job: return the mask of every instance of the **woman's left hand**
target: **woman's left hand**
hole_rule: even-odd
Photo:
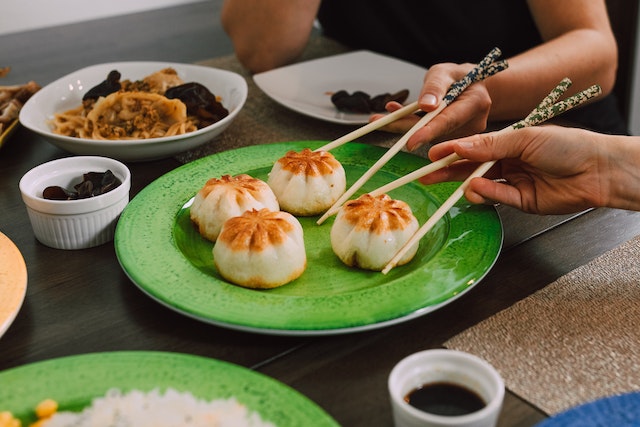
[[[481,132],[486,129],[491,103],[491,99],[484,82],[478,82],[471,85],[459,95],[457,99],[425,126],[417,131],[407,142],[407,148],[412,151],[427,143],[434,143],[448,139],[471,135]],[[433,66],[427,71],[419,98],[419,108],[427,113],[436,109],[446,94],[451,85],[462,78],[473,68],[474,64],[464,64],[442,63]],[[395,121],[381,129],[397,133],[405,133],[419,120],[418,116],[412,115]],[[396,102],[391,102],[386,105],[387,112],[393,112],[403,106]],[[376,114],[371,117],[370,121],[378,120],[385,114]]]

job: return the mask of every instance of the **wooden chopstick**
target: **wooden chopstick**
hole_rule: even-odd
[[[452,102],[470,85],[475,82],[483,80],[507,68],[509,64],[505,61],[494,62],[501,54],[500,49],[494,48],[479,64],[460,80],[451,85],[449,90],[436,110],[429,112],[423,117],[406,133],[368,170],[321,216],[317,222],[318,225],[322,224],[326,219],[337,212],[345,201],[347,200],[396,154],[404,147],[411,136],[421,128],[427,124]]]
[[[345,201],[349,199],[364,183],[405,146],[407,141],[411,135],[435,118],[447,105],[441,102],[437,109],[423,116],[402,138],[386,151],[382,157],[369,169],[347,190],[342,195],[320,218],[317,222],[318,225],[322,224],[326,219],[337,212]]]
[[[314,150],[315,151],[328,151],[339,146],[352,141],[399,119],[410,114],[420,111],[418,107],[418,100],[405,106],[400,109],[388,114],[381,118],[365,125],[321,147]]]
[[[496,161],[490,161],[482,164],[471,174],[433,214],[427,221],[400,249],[389,262],[381,272],[386,275],[399,262],[409,249],[425,236],[433,227],[463,196],[466,189],[472,179],[482,176],[495,165]],[[600,86],[594,85],[589,88],[568,98],[563,101],[556,102],[552,105],[547,105],[549,100],[557,95],[553,92],[549,94],[547,98],[524,119],[509,126],[497,132],[504,133],[539,124],[585,102],[594,97],[599,96],[602,92]],[[563,80],[554,91],[560,91],[564,92],[568,86],[562,87],[566,84],[566,80]]]
[[[494,48],[478,65],[479,66],[462,79],[452,85],[449,91],[443,100],[447,105],[451,102],[470,84],[488,77],[508,67],[506,61],[493,62],[502,54],[498,48]],[[415,113],[420,111],[417,100],[373,122],[367,124],[325,145],[314,150],[315,151],[328,151],[339,146],[352,141],[399,119],[410,114]]]
[[[455,153],[453,153],[445,157],[429,164],[378,188],[368,193],[374,197],[387,193],[410,182],[412,182],[424,176],[446,167],[456,161],[461,159],[461,157]]]
[[[416,170],[370,192],[369,195],[376,196],[387,193],[399,187],[445,167],[462,158],[455,153],[453,153],[448,156]],[[526,118],[507,127],[503,131],[512,128],[516,128],[526,127],[541,123],[536,121],[538,116],[545,117],[545,111],[554,107],[560,98],[572,84],[570,78],[564,78],[543,100],[536,108],[532,110]],[[568,100],[559,105],[567,105]],[[547,112],[546,114],[553,114],[553,112]],[[588,91],[593,89],[589,87]]]

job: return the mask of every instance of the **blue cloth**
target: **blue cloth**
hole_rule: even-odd
[[[640,392],[632,392],[630,393],[607,397],[575,407],[552,417],[536,425],[536,427],[640,427]]]

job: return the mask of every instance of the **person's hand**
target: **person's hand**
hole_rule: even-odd
[[[485,176],[471,180],[464,196],[472,203],[499,203],[515,207],[526,212],[540,214],[560,214],[576,212],[592,207],[606,206],[610,201],[613,166],[609,152],[608,141],[603,141],[603,135],[579,129],[548,126],[520,129],[502,134],[494,132],[446,142],[433,146],[429,152],[429,157],[435,161],[454,152],[464,159],[420,179],[421,183],[428,184],[447,181],[464,181],[480,163],[495,160],[499,161]]]
[[[407,148],[412,151],[427,143],[434,143],[447,139],[475,134],[486,129],[488,116],[491,106],[491,99],[484,83],[480,82],[471,85],[453,102],[428,124],[413,135],[407,142]],[[427,71],[419,97],[419,108],[425,112],[430,112],[436,109],[446,94],[452,84],[464,77],[474,66],[473,64],[464,64],[442,63],[433,66]],[[420,119],[415,115],[410,115],[381,128],[390,132],[405,133]],[[391,102],[386,105],[387,112],[393,112],[403,106],[396,102]],[[371,121],[381,118],[384,114],[376,114],[371,117]]]

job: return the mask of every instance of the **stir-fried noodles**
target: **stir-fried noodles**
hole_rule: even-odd
[[[203,119],[200,112],[206,112],[208,105],[199,105],[190,112],[187,105],[192,105],[192,100],[183,100],[178,97],[168,96],[167,90],[195,84],[189,83],[185,85],[174,69],[168,68],[152,74],[139,81],[132,82],[128,80],[120,81],[120,73],[114,70],[109,75],[105,81],[90,90],[85,96],[80,106],[64,112],[55,114],[51,124],[55,133],[75,137],[93,139],[143,139],[179,135],[194,131],[213,122],[209,117]],[[224,110],[217,117],[217,121],[228,113],[211,93],[199,84],[199,89],[207,91],[209,103],[217,103],[216,111]]]

